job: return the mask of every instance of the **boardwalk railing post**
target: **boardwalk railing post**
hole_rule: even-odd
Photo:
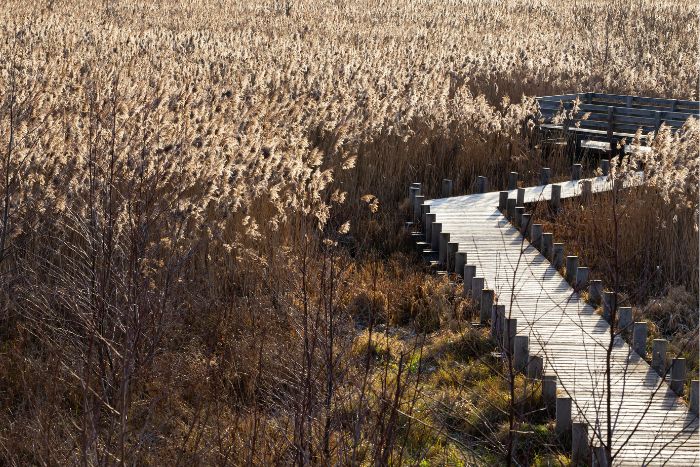
[[[424,233],[426,231],[426,227],[428,220],[428,216],[430,213],[430,204],[425,204],[424,202],[421,206],[421,212],[420,221],[423,225],[423,229]]]
[[[471,290],[473,299],[476,301],[479,307],[481,306],[482,293],[480,292],[484,289],[485,281],[484,277],[473,277],[472,282]]]
[[[550,205],[552,209],[556,211],[560,209],[561,203],[561,185],[551,185],[551,192]]]
[[[496,341],[502,344],[502,338],[504,330],[505,320],[505,305],[500,305],[496,304],[498,305],[493,305],[494,314],[492,314],[493,317],[495,313],[495,324],[492,323],[493,331],[493,336]]]
[[[514,198],[509,198],[507,201],[507,217],[511,223],[515,223],[514,222],[516,211],[516,199]]]
[[[430,244],[431,242],[432,225],[436,220],[436,214],[430,213],[429,212],[426,216],[425,227],[425,239],[426,243]]]
[[[442,181],[441,194],[443,198],[446,198],[452,196],[453,187],[453,183],[452,180],[448,179],[443,179]]]
[[[565,278],[570,284],[575,285],[576,275],[578,267],[578,256],[571,255],[566,257],[566,265]]]
[[[447,245],[446,269],[449,272],[456,272],[455,266],[456,262],[456,256],[459,246],[458,242],[448,242]]]
[[[517,188],[518,173],[516,172],[511,172],[509,173],[508,184],[508,190],[513,190]]]
[[[633,322],[633,316],[631,307],[620,307],[617,314],[618,316],[618,328],[622,333],[627,334],[632,330]]]
[[[577,163],[573,164],[571,172],[571,180],[576,181],[580,179],[581,177],[581,164]]]
[[[581,195],[583,202],[586,203],[590,202],[590,201],[592,197],[592,181],[588,180],[585,180],[581,182],[581,185],[582,191]]]
[[[686,358],[673,358],[671,365],[671,369],[670,386],[673,391],[680,396],[684,395],[684,391],[686,376]]]
[[[612,311],[616,308],[616,296],[614,292],[610,292],[606,291],[607,292],[603,292],[603,317],[608,321],[610,321],[612,315]]]
[[[542,167],[544,168],[541,168],[540,179],[540,185],[545,185],[549,184],[550,178],[550,168],[546,167]]]
[[[522,221],[525,209],[524,207],[516,207],[515,210],[515,221],[514,223],[515,227],[520,228],[522,224]]]
[[[525,188],[519,188],[517,189],[516,200],[516,206],[518,207],[522,207],[524,206],[525,192]]]
[[[600,445],[593,447],[593,454],[592,465],[595,467],[610,467],[610,460],[604,445]]]
[[[483,326],[488,323],[491,316],[491,312],[493,307],[494,297],[494,290],[490,289],[482,289],[481,297],[480,310],[480,321]]]
[[[700,389],[699,384],[700,384],[699,380],[691,380],[689,400],[690,411],[696,415],[698,415],[698,411],[700,404]]]
[[[513,318],[504,318],[503,342],[503,346],[504,350],[508,355],[512,355],[514,350],[514,343],[517,331],[517,319]]]
[[[472,281],[476,274],[476,265],[464,265],[463,284],[463,296],[468,296],[471,292]]]
[[[552,257],[553,247],[553,233],[547,232],[548,233],[543,233],[542,238],[542,255],[546,258],[551,261]]]
[[[597,305],[601,304],[602,294],[602,280],[591,280],[589,284],[589,300],[593,303]]]
[[[414,200],[413,213],[414,221],[418,221],[422,219],[421,213],[423,202],[424,204],[425,198],[425,197],[421,195],[417,195]]]
[[[409,198],[411,210],[415,205],[416,197],[421,194],[420,193],[420,188],[415,186],[411,186],[409,189]]]
[[[584,422],[574,422],[572,425],[572,465],[577,466],[582,465],[586,466],[591,465],[589,440],[588,439],[588,425]]]
[[[652,366],[656,371],[661,376],[665,375],[668,368],[667,355],[668,345],[668,341],[665,339],[654,339],[652,347]]]
[[[514,339],[514,360],[513,362],[514,370],[518,372],[525,372],[529,358],[529,337],[525,335],[516,335]]]
[[[533,379],[541,379],[543,372],[543,358],[538,355],[534,355],[529,358],[527,366],[527,374],[528,378]]]
[[[578,266],[576,274],[575,289],[578,291],[585,289],[585,287],[588,281],[589,268],[587,267]]]
[[[454,272],[462,277],[464,273],[464,268],[466,264],[467,260],[467,253],[458,251],[455,255]]]
[[[602,159],[601,162],[601,169],[602,173],[604,176],[608,176],[610,171],[610,163],[608,159]]]
[[[558,270],[562,267],[563,263],[564,247],[563,243],[553,243],[552,266]]]
[[[565,436],[571,431],[572,413],[572,400],[570,397],[560,396],[556,398],[555,414],[556,418],[555,431],[559,436]]]
[[[450,237],[450,233],[442,232],[439,237],[439,244],[438,248],[439,254],[439,262],[441,266],[447,266],[447,245],[449,242]]]
[[[646,356],[646,342],[648,334],[648,327],[647,322],[635,322],[633,329],[633,349],[637,354],[643,358]]]
[[[499,203],[498,208],[501,212],[505,214],[506,213],[508,197],[508,191],[500,191],[499,194]]]
[[[431,250],[435,251],[439,251],[440,247],[440,241],[442,230],[442,223],[434,222],[432,223],[431,238]]]
[[[538,250],[542,250],[542,232],[543,228],[542,224],[532,224],[531,228],[530,237],[530,241],[533,246]]]
[[[555,375],[544,375],[542,383],[542,398],[545,408],[550,415],[555,412],[556,403],[557,379]]]
[[[477,192],[480,193],[486,193],[488,190],[488,181],[487,177],[483,176],[478,176],[477,179]]]

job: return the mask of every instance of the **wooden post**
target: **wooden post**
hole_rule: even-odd
[[[584,180],[581,182],[582,194],[582,200],[586,203],[590,202],[592,198],[592,181],[590,180]]]
[[[443,179],[442,182],[442,188],[441,193],[443,198],[446,198],[452,196],[453,187],[453,183],[452,180],[448,179]]]
[[[492,306],[493,310],[492,317],[494,317],[495,321],[492,325],[493,332],[492,337],[498,342],[502,342],[502,338],[505,321],[505,305],[496,304]]]
[[[602,159],[601,162],[601,166],[602,174],[605,176],[609,175],[610,167],[610,163],[608,159]]]
[[[521,220],[521,224],[520,229],[522,235],[526,237],[528,236],[530,227],[532,214],[527,213],[523,213]]]
[[[426,215],[425,231],[425,236],[426,242],[430,244],[431,243],[432,231],[432,226],[433,224],[436,220],[436,214],[432,213],[430,213]]]
[[[699,384],[700,384],[699,380],[691,380],[689,400],[690,411],[696,415],[698,415],[698,411],[700,404],[700,391]]]
[[[543,228],[542,224],[532,224],[531,228],[530,237],[530,242],[536,249],[541,250],[542,248],[542,232]]]
[[[486,193],[488,190],[488,182],[487,177],[483,176],[478,176],[477,179],[477,192],[480,193]]]
[[[658,374],[662,376],[666,374],[668,364],[667,359],[668,341],[665,339],[654,339],[652,347],[652,368],[654,368]]]
[[[617,314],[618,316],[618,329],[624,333],[628,333],[632,330],[633,322],[633,316],[631,307],[620,307]]]
[[[613,310],[616,309],[616,297],[614,292],[610,292],[606,291],[607,292],[603,292],[603,318],[610,322]]]
[[[414,221],[418,221],[422,219],[421,214],[421,207],[425,201],[425,197],[421,195],[417,195],[414,199],[413,214]]]
[[[548,413],[554,413],[556,406],[557,379],[555,375],[544,375],[542,383],[542,399],[545,407]]]
[[[589,283],[589,300],[593,303],[597,305],[601,304],[602,294],[602,280],[591,280]]]
[[[517,331],[517,319],[513,318],[505,318],[504,321],[503,342],[503,346],[504,350],[508,355],[512,355],[514,350],[514,343]]]
[[[540,185],[548,185],[550,181],[550,168],[546,167],[542,167],[544,168],[541,168],[540,179]]]
[[[524,206],[525,192],[525,188],[519,188],[517,189],[516,200],[516,207],[520,207]]]
[[[556,398],[556,403],[555,411],[556,419],[555,432],[561,436],[570,433],[572,417],[572,400],[570,397],[560,396]]]
[[[510,221],[512,223],[514,222],[516,211],[516,199],[514,198],[509,198],[507,201],[507,217]]]
[[[475,300],[480,308],[481,304],[482,294],[481,292],[484,288],[484,281],[485,281],[483,277],[474,277],[472,280],[471,290],[473,299]]]
[[[476,274],[476,265],[464,265],[463,284],[463,296],[467,297],[467,295],[471,294],[471,287],[473,279]]]
[[[685,384],[686,376],[686,362],[685,358],[673,358],[671,365],[671,371],[670,386],[673,391],[681,397],[684,393]]]
[[[433,222],[431,228],[432,226],[431,233],[431,249],[434,251],[439,251],[440,240],[442,228],[442,223]]]
[[[573,164],[571,172],[571,180],[575,181],[580,179],[581,177],[581,169],[582,167],[580,163],[575,163],[577,164]]]
[[[549,233],[543,233],[542,238],[542,255],[546,258],[551,261],[552,257],[553,247],[553,233],[547,232]]]
[[[524,216],[525,208],[523,207],[516,207],[515,210],[516,211],[515,216],[515,220],[514,225],[519,229],[522,224],[523,214]]]
[[[576,274],[575,289],[580,291],[584,289],[588,281],[589,269],[588,267],[583,267],[579,266],[577,269]]]
[[[661,112],[657,110],[657,111],[654,112],[655,124],[654,122],[655,127],[656,131],[657,129],[657,132],[661,125]]]
[[[446,270],[449,272],[456,272],[455,266],[456,258],[456,254],[460,245],[456,242],[448,242],[447,247]]]
[[[610,148],[610,153],[611,157],[615,157],[616,151],[615,143],[613,138],[614,134],[614,106],[608,106],[607,113],[607,124],[608,122],[607,133],[608,141]]]
[[[442,232],[439,236],[439,241],[438,252],[439,264],[447,266],[447,244],[449,243],[450,233]]]
[[[516,172],[511,172],[509,173],[508,186],[508,190],[513,190],[517,188],[518,173]]]
[[[409,189],[410,210],[414,209],[416,198],[420,193],[420,188],[413,186]]]
[[[527,374],[528,378],[533,379],[541,379],[543,372],[543,359],[540,355],[535,355],[530,357],[527,366]]]
[[[648,332],[648,327],[647,322],[635,322],[633,329],[633,341],[632,343],[633,349],[637,354],[643,358],[646,356],[646,343]]]
[[[563,263],[564,246],[563,243],[554,243],[553,245],[552,266],[558,270],[562,267]]]
[[[505,213],[507,208],[508,195],[508,191],[500,191],[499,194],[499,202],[498,209],[503,213]]]
[[[559,210],[561,205],[561,185],[551,185],[551,192],[550,207],[554,210]]]
[[[458,251],[455,255],[455,261],[454,272],[461,276],[464,274],[464,268],[466,264],[467,260],[467,253]]]
[[[591,456],[588,437],[588,425],[584,422],[574,422],[572,425],[572,465],[576,466],[583,465],[587,466],[591,464]]]
[[[482,289],[482,294],[480,306],[480,321],[483,326],[488,323],[491,316],[491,312],[493,307],[494,295],[494,290],[488,289]]]
[[[414,182],[409,185],[409,197],[411,193],[411,188],[417,188],[419,191],[418,195],[419,193],[420,195],[421,183],[419,182]]]
[[[525,372],[529,358],[529,337],[525,335],[516,335],[514,339],[514,358],[513,362],[514,370],[518,372]]]
[[[577,269],[578,269],[578,256],[571,255],[566,257],[566,265],[565,278],[571,285],[575,285]]]
[[[493,304],[491,308],[490,327],[490,335],[492,339],[497,339],[498,335],[498,328],[500,323],[499,318],[498,311],[498,305]]]
[[[425,224],[427,220],[427,216],[430,212],[430,209],[431,205],[424,202],[421,206],[421,213],[420,220]]]
[[[592,462],[594,467],[610,467],[610,460],[604,445],[600,445],[593,447],[593,457]]]

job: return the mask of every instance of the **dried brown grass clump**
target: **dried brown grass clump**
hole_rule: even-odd
[[[387,319],[388,300],[383,292],[377,291],[360,291],[352,300],[348,307],[348,312],[363,324],[371,323],[378,324],[385,323]]]
[[[697,297],[689,292],[682,286],[671,287],[664,296],[650,300],[644,307],[642,311],[643,316],[653,320],[665,333],[672,334],[685,334],[693,332],[697,332],[699,315]]]

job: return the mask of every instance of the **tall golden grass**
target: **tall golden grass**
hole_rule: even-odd
[[[542,164],[565,166],[530,143],[534,132],[523,121],[534,108],[533,95],[583,90],[697,98],[698,12],[690,2],[658,0],[652,2],[523,0],[487,1],[245,1],[9,0],[0,6],[0,134],[2,214],[0,236],[0,350],[1,452],[5,464],[217,463],[246,464],[398,462],[418,425],[410,402],[421,382],[415,372],[400,372],[410,351],[381,366],[372,359],[348,359],[357,335],[350,307],[360,288],[391,317],[405,316],[404,295],[433,301],[417,277],[405,283],[406,259],[387,274],[381,261],[400,245],[395,235],[408,182],[420,180],[432,196],[441,177],[453,178],[459,191],[469,191],[475,175],[487,175],[495,187],[502,186],[509,170],[522,172],[524,182],[533,179]],[[434,455],[407,450],[412,463]],[[444,444],[440,430],[429,439]],[[391,431],[399,418],[403,432]],[[479,452],[490,455],[482,439]],[[368,305],[371,330],[374,305]]]

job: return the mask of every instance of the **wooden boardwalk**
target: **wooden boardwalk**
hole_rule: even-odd
[[[506,219],[498,209],[498,191],[425,201],[437,222],[442,223],[442,232],[450,234],[450,241],[459,243],[458,251],[467,253],[467,264],[476,266],[476,275],[485,279],[485,287],[495,290],[498,304],[506,305],[506,313],[517,319],[518,334],[530,336],[530,354],[543,357],[545,375],[556,375],[558,396],[568,394],[572,399],[573,421],[585,421],[589,427],[589,438],[597,431],[606,440],[606,351],[609,340],[609,324],[581,299],[554,267]],[[700,465],[698,430],[698,418],[643,359],[636,354],[627,343],[618,337],[612,356],[612,404],[614,465]],[[525,203],[550,199],[551,185],[526,188]],[[580,194],[580,183],[572,182],[561,183],[561,198],[569,198]],[[591,179],[593,192],[609,191],[611,184],[603,177]],[[514,199],[517,190],[511,190],[509,197]]]

